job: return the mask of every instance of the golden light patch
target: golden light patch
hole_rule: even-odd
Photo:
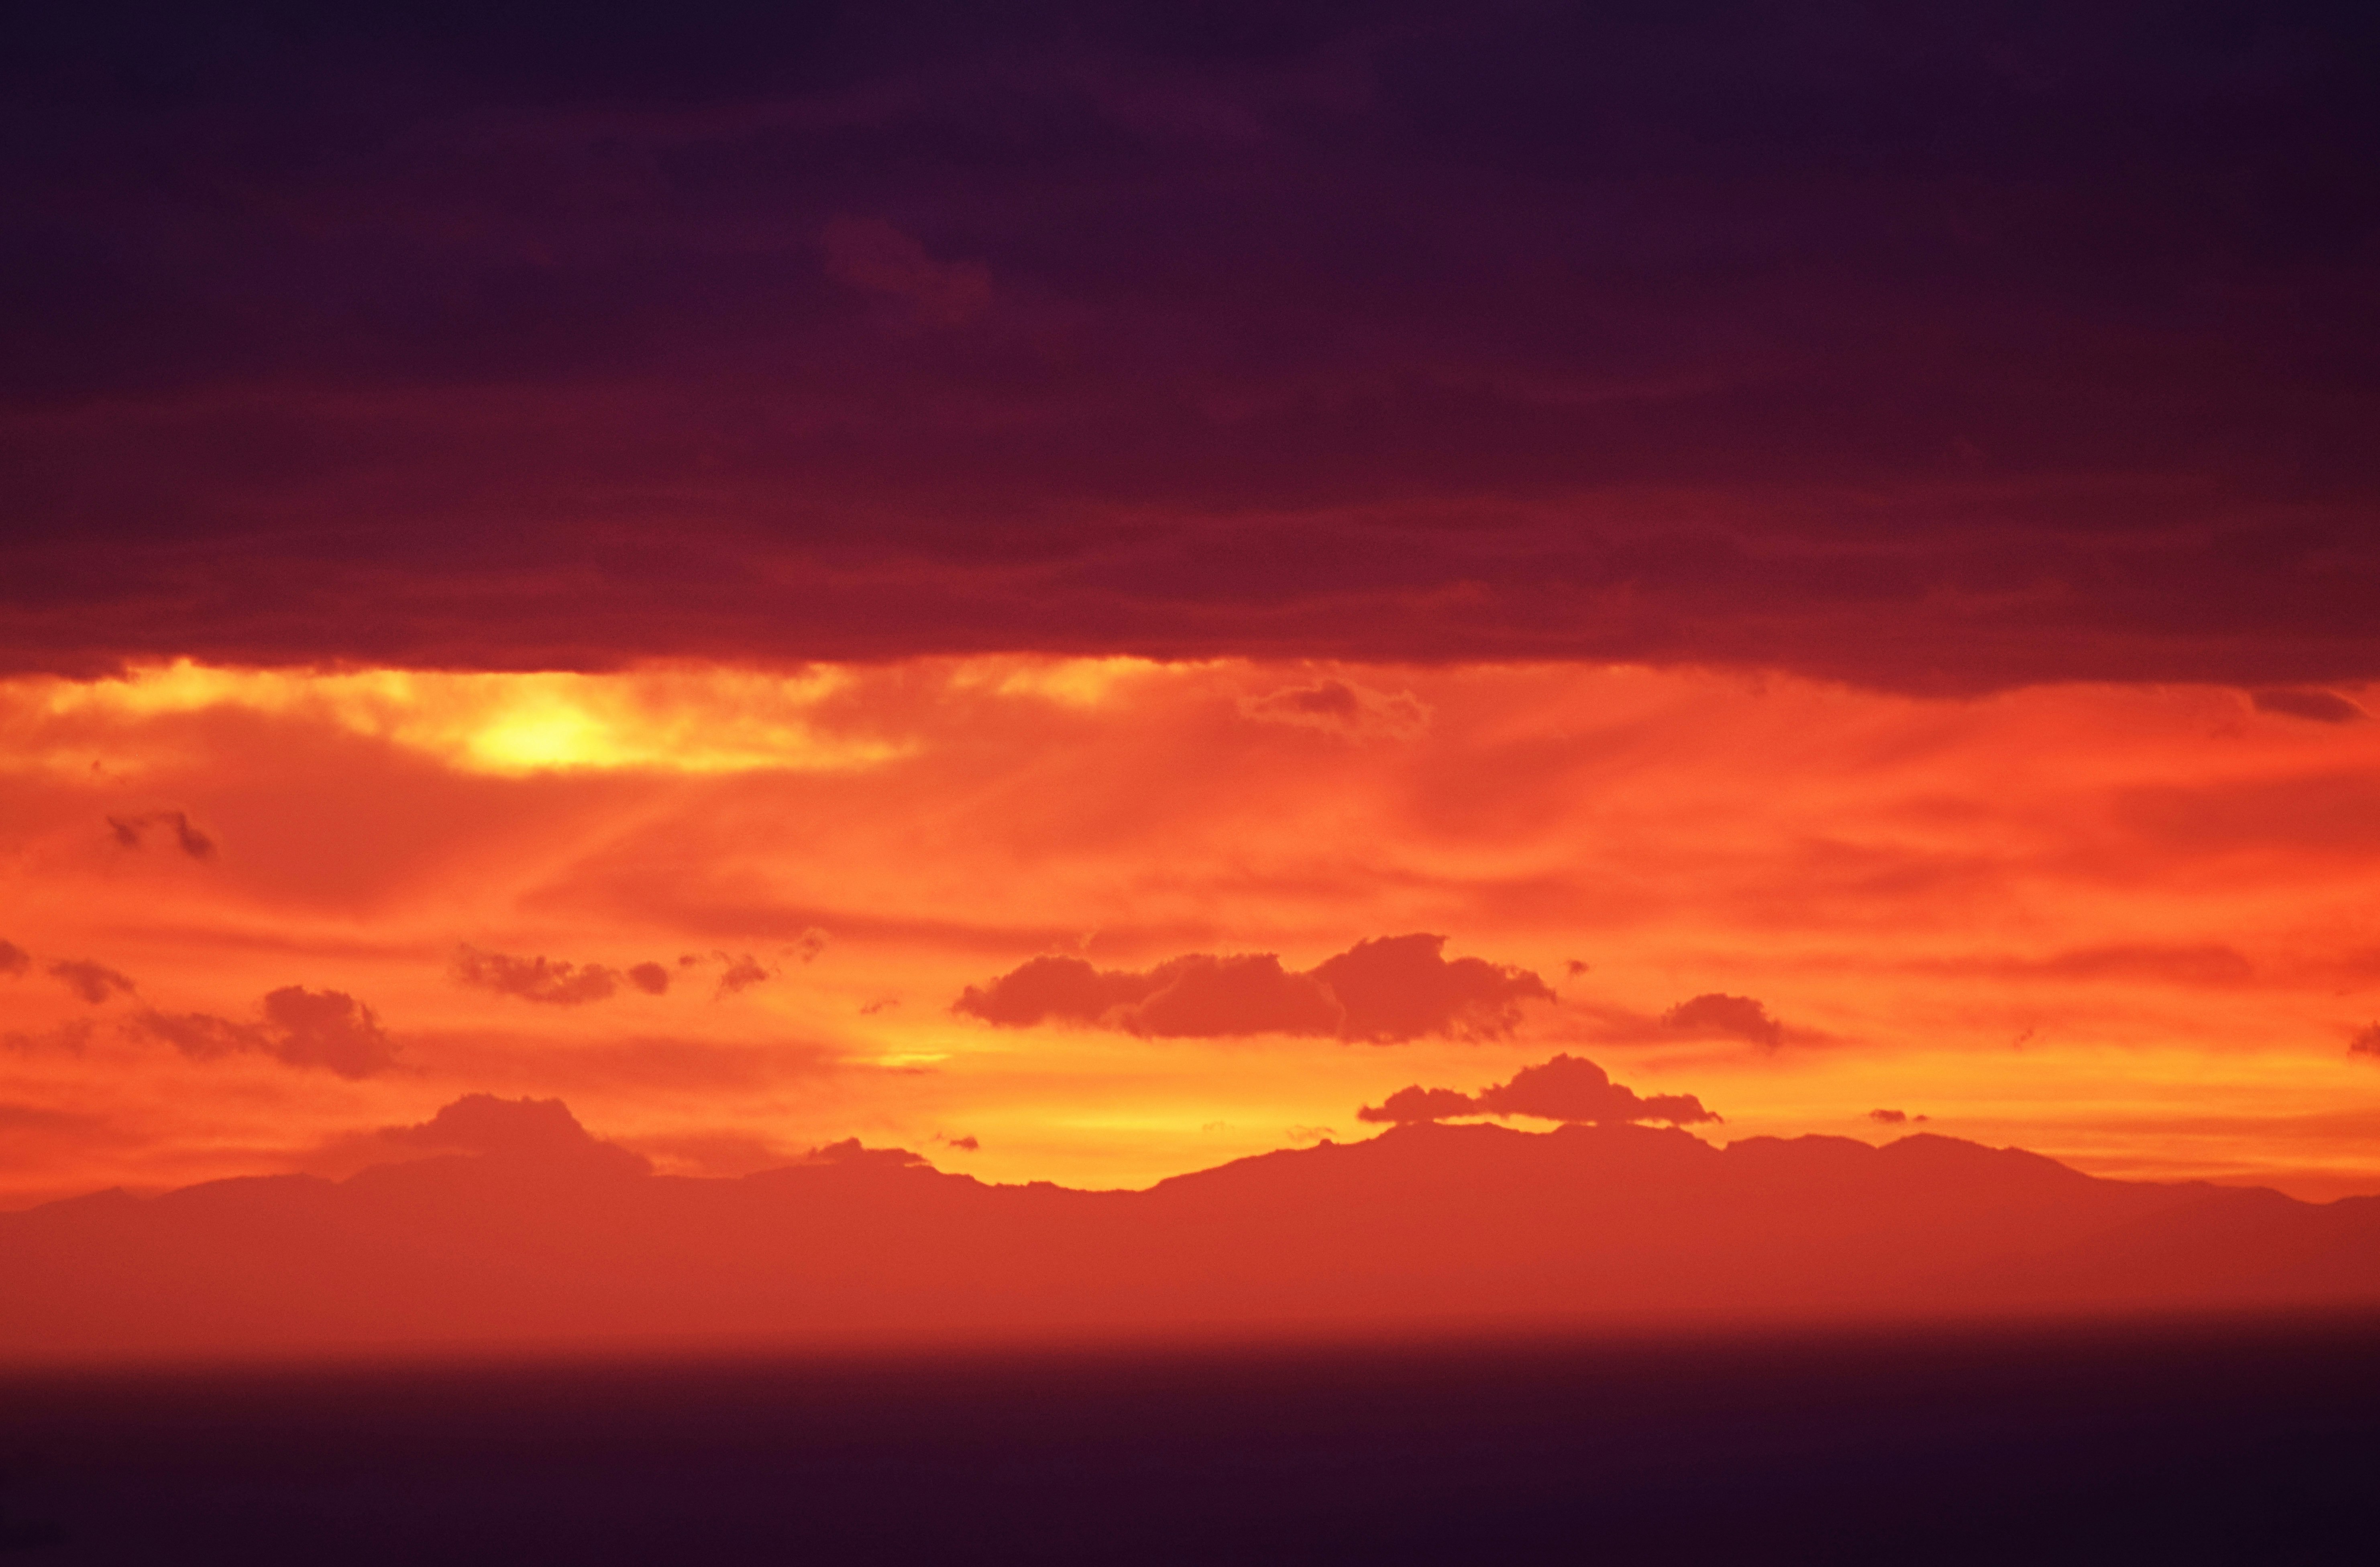
[[[565,770],[630,770],[690,774],[771,770],[841,771],[874,766],[913,748],[878,736],[823,734],[813,719],[820,703],[847,690],[854,677],[840,669],[814,668],[791,675],[739,671],[635,671],[617,674],[279,671],[207,667],[182,661],[100,681],[23,680],[0,689],[50,718],[146,719],[225,708],[322,722],[436,757],[459,771],[506,776]]]

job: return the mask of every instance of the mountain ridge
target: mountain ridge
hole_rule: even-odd
[[[1920,1132],[1878,1148],[1845,1137],[1747,1138],[1718,1147],[1676,1128],[1576,1124],[1534,1133],[1487,1124],[1419,1124],[1355,1142],[1269,1151],[1128,1192],[988,1184],[900,1150],[836,1144],[799,1162],[730,1180],[663,1175],[595,1137],[378,1162],[340,1182],[310,1175],[233,1177],[145,1198],[103,1192],[0,1217],[0,1357],[306,1354],[408,1346],[853,1342],[1335,1330],[1368,1332],[1675,1321],[1753,1323],[2181,1310],[2279,1309],[2380,1304],[2380,1198],[2308,1204],[2265,1189],[2107,1181],[2033,1153]]]

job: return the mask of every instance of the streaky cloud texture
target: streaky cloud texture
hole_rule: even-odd
[[[1220,1038],[1269,1034],[1328,1037],[1380,1044],[1404,1042],[1427,1036],[1475,1039],[1507,1037],[1519,1024],[1523,1002],[1556,999],[1535,973],[1471,957],[1446,960],[1442,935],[1416,934],[1366,940],[1305,972],[1286,970],[1276,954],[1186,954],[1144,971],[1099,970],[1085,960],[1069,956],[1039,956],[983,987],[966,987],[953,1010],[1002,1026],[1027,1026],[1048,1021],[1088,1025],[1159,1038]]]

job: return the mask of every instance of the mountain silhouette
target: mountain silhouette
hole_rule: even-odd
[[[1535,1134],[1481,1123],[1402,1124],[1368,1141],[1271,1152],[1128,1192],[991,1184],[939,1171],[907,1151],[834,1144],[793,1165],[732,1180],[654,1175],[638,1158],[586,1135],[557,1103],[512,1100],[523,1136],[502,1135],[504,1100],[468,1104],[392,1136],[392,1148],[474,1147],[372,1166],[340,1183],[301,1174],[217,1181],[143,1200],[115,1191],[0,1216],[0,1354],[11,1357],[291,1354],[443,1346],[584,1347],[1526,1330],[1628,1321],[1728,1325],[2380,1304],[2380,1197],[2307,1205],[2269,1190],[2094,1179],[2038,1155],[1921,1134],[1879,1148],[1835,1137],[1751,1137],[1720,1148],[1678,1129],[1576,1124]]]

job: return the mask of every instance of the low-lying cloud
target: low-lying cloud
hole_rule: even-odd
[[[1475,1116],[1521,1116],[1568,1123],[1657,1123],[1683,1125],[1721,1120],[1692,1095],[1640,1096],[1629,1087],[1612,1082],[1603,1069],[1592,1062],[1563,1053],[1539,1064],[1522,1068],[1508,1081],[1468,1094],[1449,1088],[1411,1086],[1389,1096],[1381,1105],[1360,1107],[1356,1118],[1366,1123],[1407,1124]]]
[[[509,1161],[593,1163],[637,1174],[650,1172],[651,1161],[617,1145],[595,1137],[580,1124],[561,1099],[504,1099],[484,1092],[467,1095],[441,1108],[428,1122],[382,1128],[375,1141],[397,1149],[432,1153],[464,1153]]]
[[[27,950],[6,940],[0,940],[0,974],[14,978],[21,976],[29,970],[32,960],[30,954]]]
[[[396,1049],[371,1007],[338,990],[312,991],[293,985],[272,991],[261,1002],[261,1022],[243,1023],[203,1013],[169,1014],[152,1010],[140,1013],[130,1021],[134,1030],[165,1042],[193,1060],[215,1059],[237,1053],[262,1053],[295,1067],[324,1069],[345,1078],[360,1079],[389,1070],[396,1064]]]
[[[982,987],[967,987],[953,1009],[999,1026],[1027,1026],[1052,1022],[1111,1028],[1147,1038],[1225,1038],[1273,1033],[1387,1044],[1427,1037],[1485,1039],[1508,1037],[1519,1022],[1524,1002],[1555,1000],[1553,992],[1536,973],[1472,957],[1445,959],[1443,936],[1417,933],[1364,941],[1306,971],[1287,970],[1276,954],[1185,954],[1145,970],[1102,970],[1075,956],[1039,956]]]

